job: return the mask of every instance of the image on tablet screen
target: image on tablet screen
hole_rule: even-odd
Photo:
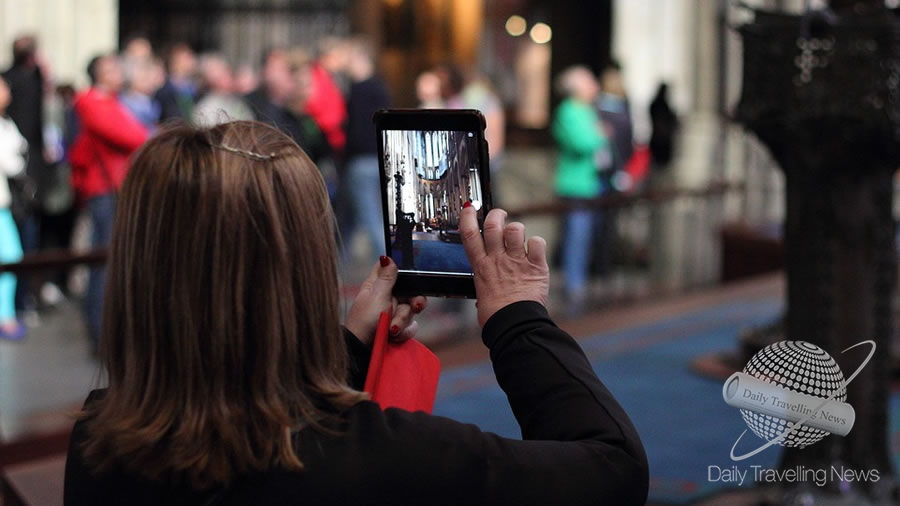
[[[472,131],[436,131],[384,130],[382,136],[388,207],[388,224],[391,256],[402,271],[448,274],[470,275],[472,270],[464,251],[459,232],[459,213],[468,200],[478,213],[479,223],[483,217],[478,138]]]

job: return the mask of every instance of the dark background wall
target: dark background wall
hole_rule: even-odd
[[[321,37],[350,35],[351,31],[365,33],[378,47],[382,73],[392,87],[396,106],[412,106],[416,104],[413,84],[418,73],[439,63],[452,61],[466,68],[477,68],[485,52],[500,55],[511,52],[513,40],[507,40],[503,26],[508,16],[514,13],[526,16],[530,26],[540,21],[550,24],[553,30],[550,79],[570,65],[583,64],[598,72],[610,61],[612,18],[612,0],[481,0],[482,15],[465,19],[459,18],[455,2],[468,0],[401,0],[389,2],[375,0],[119,0],[120,45],[137,35],[147,37],[162,55],[174,42],[187,42],[197,51],[218,50],[235,63],[257,64],[263,51],[271,46],[300,45],[312,49]],[[496,65],[479,69],[490,77]],[[503,68],[501,72],[510,73],[512,68]],[[559,98],[554,96],[551,103],[556,104]]]
[[[535,3],[535,11],[539,16],[541,12],[546,12],[553,31],[551,69],[554,76],[567,67],[576,64],[585,64],[597,73],[610,61],[612,20],[612,0],[571,1],[551,0],[541,0]]]
[[[315,42],[325,36],[339,36],[348,34],[350,25],[348,13],[352,0],[119,0],[119,37],[121,45],[136,35],[147,37],[160,52],[176,42],[187,42],[197,51],[222,50],[227,57],[239,63],[256,62],[265,48],[280,45],[301,45],[314,47]]]

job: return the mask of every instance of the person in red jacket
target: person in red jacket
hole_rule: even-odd
[[[87,70],[92,86],[75,98],[74,108],[79,122],[79,132],[74,142],[69,155],[72,168],[72,185],[80,201],[85,204],[92,222],[92,248],[100,247],[109,244],[115,209],[115,196],[125,177],[130,155],[140,147],[148,137],[148,132],[117,99],[123,83],[123,73],[117,57],[113,53],[92,58]],[[104,268],[96,267],[91,270],[85,301],[85,315],[89,332],[96,350],[100,333],[104,279]]]
[[[310,72],[311,83],[306,104],[306,112],[316,123],[325,135],[327,141],[334,152],[338,154],[343,152],[346,142],[346,134],[344,130],[344,124],[347,118],[347,108],[342,91],[335,81],[332,72],[341,72],[345,68],[348,47],[345,41],[327,39],[322,45],[320,58],[311,65]]]

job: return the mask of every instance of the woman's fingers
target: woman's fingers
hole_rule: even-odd
[[[375,278],[372,282],[372,292],[377,297],[383,300],[388,300],[391,296],[392,290],[396,282],[398,275],[398,268],[396,263],[388,257],[382,256],[379,262],[376,266]]]
[[[428,299],[424,296],[417,296],[409,298],[403,298],[399,301],[396,297],[392,297],[391,315],[399,304],[406,304],[410,306],[413,313],[416,314],[423,312],[426,308],[428,304]]]
[[[504,240],[503,235],[507,213],[503,209],[495,208],[490,211],[485,219],[483,228],[484,230],[484,247],[487,255],[492,255],[504,251]]]
[[[546,242],[541,236],[533,236],[528,239],[527,246],[527,257],[530,263],[537,265],[545,265],[547,261],[546,258],[546,251],[547,247]]]
[[[417,296],[412,298],[408,301],[413,313],[418,314],[422,312],[427,306],[428,302],[426,296]]]
[[[473,266],[481,257],[485,256],[485,247],[483,239],[480,232],[477,220],[477,214],[474,208],[470,206],[462,209],[460,216],[460,220],[459,229],[463,245],[468,258]]]
[[[401,342],[414,337],[418,328],[418,324],[413,318],[427,307],[427,298],[423,296],[416,296],[399,303],[395,297],[393,300],[393,316],[389,330],[389,339],[394,342]]]
[[[389,330],[389,334],[392,338],[400,335],[412,322],[413,314],[411,306],[408,304],[399,304],[395,309]]]
[[[408,327],[404,330],[397,336],[391,336],[391,340],[395,342],[402,342],[410,339],[415,338],[419,325],[417,321],[412,321]]]
[[[519,222],[511,222],[504,227],[503,238],[507,254],[514,258],[523,258],[526,256],[525,239],[525,226]]]
[[[378,277],[379,273],[382,268],[380,260],[374,264],[368,275],[361,285],[360,290],[361,292],[365,291],[366,292],[371,291],[374,284]]]

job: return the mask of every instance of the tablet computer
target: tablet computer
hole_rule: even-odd
[[[399,296],[422,295],[475,298],[473,273],[462,244],[459,229],[459,215],[467,201],[475,208],[480,226],[491,204],[487,143],[484,138],[485,120],[478,110],[444,110],[438,109],[416,110],[395,109],[376,111],[374,118],[377,136],[386,252],[399,266],[399,276],[394,293]]]

